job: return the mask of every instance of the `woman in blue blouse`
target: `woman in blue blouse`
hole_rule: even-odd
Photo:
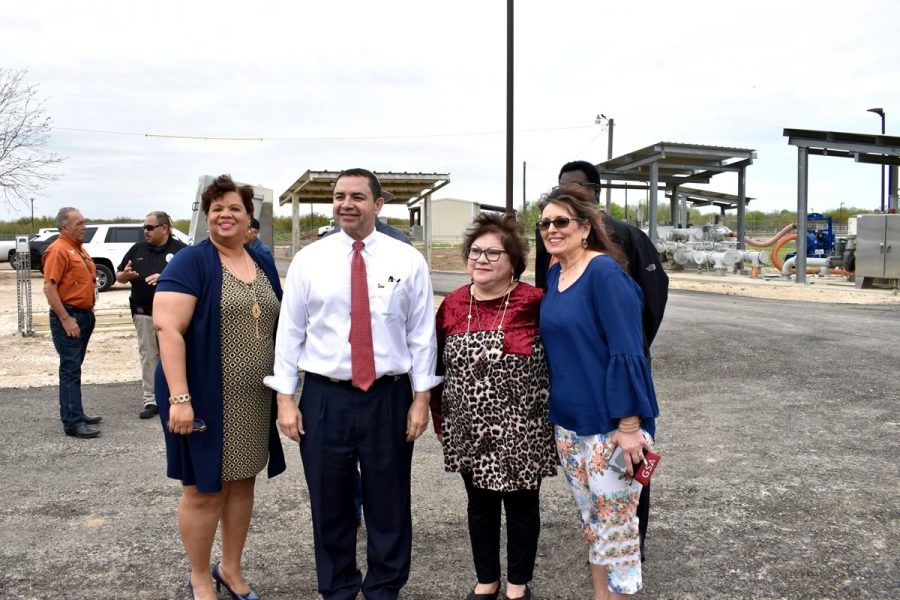
[[[643,450],[651,447],[658,408],[650,371],[643,348],[641,290],[624,270],[624,256],[606,234],[597,207],[578,186],[556,189],[541,205],[540,232],[548,252],[557,260],[547,273],[547,291],[540,310],[540,329],[550,369],[550,421],[555,425],[558,453],[581,515],[584,534],[588,544],[595,599],[617,599],[638,592],[642,587],[638,524],[635,513],[642,485],[632,479],[633,466],[643,460]],[[617,445],[625,452],[627,472],[624,476],[609,467],[608,460]]]

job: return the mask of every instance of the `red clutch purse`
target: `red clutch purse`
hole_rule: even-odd
[[[643,485],[648,485],[652,476],[658,465],[661,457],[651,450],[647,450],[644,455],[644,460],[637,465],[633,465],[634,473],[634,479]]]

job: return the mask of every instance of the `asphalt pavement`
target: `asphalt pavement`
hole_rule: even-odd
[[[655,476],[642,597],[682,599],[900,598],[897,548],[900,541],[900,451],[897,358],[900,353],[900,309],[894,306],[816,305],[674,291],[654,349],[653,369],[661,408],[657,448],[663,459]],[[187,598],[188,566],[174,520],[180,485],[165,477],[163,440],[158,419],[139,421],[140,388],[137,382],[85,386],[85,407],[104,417],[100,439],[80,440],[64,436],[58,418],[57,387],[0,390],[0,471],[4,500],[0,505],[0,589],[4,598],[46,599]],[[474,583],[465,516],[465,497],[460,477],[443,472],[440,447],[430,432],[415,445],[413,481],[414,551],[411,577],[401,597],[408,599],[461,599]],[[246,573],[263,600],[316,598],[308,497],[295,445],[284,441],[289,471],[272,480],[259,477],[254,517],[245,552]],[[533,589],[536,599],[588,599],[590,590],[585,547],[571,497],[560,475],[545,480],[542,490],[542,532]]]

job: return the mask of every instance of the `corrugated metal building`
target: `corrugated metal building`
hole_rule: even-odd
[[[432,221],[431,228],[433,242],[444,242],[457,243],[462,241],[465,231],[471,224],[473,219],[480,211],[478,205],[472,202],[459,199],[445,198],[432,200]]]

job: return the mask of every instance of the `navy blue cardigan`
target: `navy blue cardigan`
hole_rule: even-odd
[[[160,363],[157,367],[155,393],[165,437],[167,458],[167,476],[179,479],[186,485],[196,485],[200,492],[221,492],[221,467],[223,448],[223,399],[221,362],[220,311],[223,270],[217,250],[208,239],[196,245],[186,248],[177,253],[163,271],[157,283],[157,292],[172,291],[196,296],[197,303],[190,323],[184,335],[188,385],[195,417],[205,420],[207,431],[184,436],[170,434],[167,429],[170,391]],[[273,391],[269,444],[268,476],[273,477],[284,471],[286,467],[280,439],[276,426],[277,407]],[[273,258],[244,247],[265,273],[280,301],[282,290]]]

